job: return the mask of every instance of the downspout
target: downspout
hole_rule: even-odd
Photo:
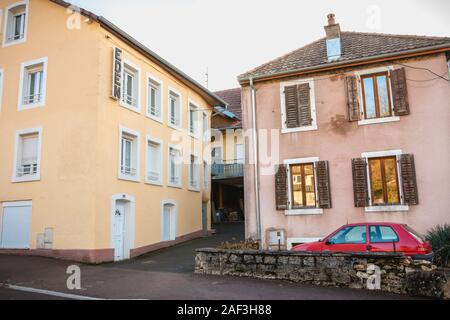
[[[250,77],[251,98],[252,118],[252,125],[253,131],[252,138],[253,148],[254,170],[254,186],[255,194],[256,224],[257,240],[262,247],[261,220],[260,204],[259,171],[259,163],[258,132],[256,114],[256,89],[253,82],[253,77]]]

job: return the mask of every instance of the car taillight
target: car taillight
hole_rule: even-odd
[[[432,250],[431,246],[429,242],[424,242],[418,246],[418,251],[421,252],[429,253],[433,251]]]

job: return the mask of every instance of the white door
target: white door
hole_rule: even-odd
[[[164,205],[163,214],[163,235],[162,240],[165,241],[175,240],[176,236],[175,227],[176,229],[175,222],[175,207],[171,204],[166,204]]]
[[[114,235],[113,237],[114,241],[115,261],[119,261],[124,259],[124,232],[125,210],[125,204],[118,202],[116,202],[116,209],[114,219]]]
[[[30,245],[30,237],[31,215],[32,208],[31,204],[13,203],[5,203],[3,206],[3,212],[1,222],[1,232],[0,247],[7,249],[29,249]]]

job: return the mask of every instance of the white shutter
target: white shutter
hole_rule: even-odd
[[[33,135],[22,136],[22,150],[21,165],[28,165],[37,164],[38,152],[38,135],[35,134]]]

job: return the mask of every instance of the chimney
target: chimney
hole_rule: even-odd
[[[340,37],[341,35],[340,26],[335,20],[335,14],[331,13],[327,15],[328,21],[328,25],[324,27],[326,33],[326,37],[327,53],[328,61],[333,61],[339,59],[341,56],[341,41]]]

